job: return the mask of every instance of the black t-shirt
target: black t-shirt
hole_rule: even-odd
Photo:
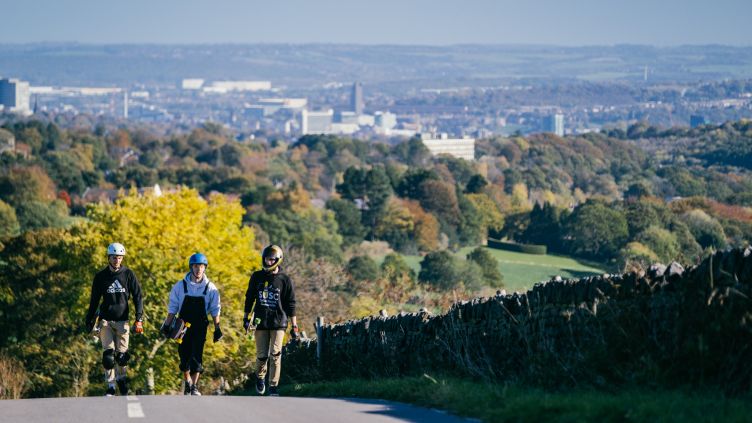
[[[128,299],[132,296],[135,307],[136,320],[142,320],[143,307],[141,288],[134,272],[122,265],[119,270],[114,272],[108,266],[96,274],[92,284],[90,304],[86,317],[87,321],[93,321],[98,306],[100,310],[99,315],[101,319],[111,321],[129,321]]]
[[[244,311],[249,314],[252,310],[255,318],[261,318],[258,329],[283,329],[287,327],[288,317],[295,316],[296,303],[293,283],[287,275],[281,272],[274,274],[260,270],[253,273],[250,278],[246,294]]]

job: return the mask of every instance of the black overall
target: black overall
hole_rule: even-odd
[[[208,320],[206,316],[205,298],[208,288],[208,282],[202,296],[187,296],[188,290],[186,281],[182,280],[185,296],[181,306],[178,317],[191,324],[178,348],[180,360],[180,370],[195,373],[200,373],[204,370],[202,366],[204,345],[205,343],[208,324]]]

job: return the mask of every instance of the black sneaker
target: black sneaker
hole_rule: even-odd
[[[114,396],[116,393],[115,386],[113,385],[111,385],[107,388],[105,396],[110,397],[110,396]]]
[[[266,390],[265,382],[263,378],[258,378],[257,376],[256,381],[256,392],[260,395],[264,395],[264,394]]]
[[[184,381],[184,395],[190,395],[191,393],[191,383]]]
[[[269,389],[269,396],[279,396],[278,390],[276,386],[270,386]]]
[[[117,385],[120,393],[120,395],[127,395],[128,393],[128,387],[127,380],[124,378],[117,381]]]
[[[193,396],[201,396],[201,393],[198,391],[197,386],[198,385],[193,384],[190,388],[190,395]]]

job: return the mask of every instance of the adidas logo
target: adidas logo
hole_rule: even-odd
[[[115,280],[110,286],[107,290],[106,292],[111,294],[112,293],[125,293],[126,289],[122,286],[118,280]]]

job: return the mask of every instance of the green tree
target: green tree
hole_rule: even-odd
[[[628,227],[626,219],[623,213],[603,202],[590,200],[584,204],[576,208],[569,217],[565,225],[565,236],[568,240],[568,244],[573,254],[600,259],[609,259],[615,257],[626,241],[628,236]]]
[[[415,272],[410,267],[404,259],[402,255],[394,253],[391,253],[386,255],[380,267],[381,274],[392,283],[406,277],[413,282],[416,278]]]
[[[483,192],[484,188],[488,185],[488,181],[480,174],[474,174],[469,180],[465,188],[465,192],[469,194],[478,194]]]
[[[4,238],[17,236],[21,232],[15,209],[0,199],[0,239]]]
[[[377,263],[371,258],[367,256],[353,256],[348,262],[346,268],[353,280],[360,281],[373,281],[379,277],[379,268]]]
[[[668,230],[655,226],[651,226],[637,236],[635,240],[639,242],[647,247],[656,254],[657,258],[663,262],[666,263],[676,260],[679,256],[680,252],[680,247],[675,235]]]
[[[499,263],[488,250],[482,247],[477,247],[466,256],[467,260],[476,263],[481,269],[483,280],[487,285],[496,288],[503,287],[503,277],[499,269]]]
[[[419,281],[443,290],[449,290],[463,287],[473,291],[479,290],[483,286],[482,273],[480,268],[477,264],[463,260],[459,260],[447,251],[442,249],[442,251],[432,252],[427,254],[420,263],[421,269],[418,276]]]
[[[715,219],[700,209],[695,209],[683,214],[682,219],[686,224],[694,237],[702,248],[712,247],[716,249],[724,249],[727,243],[726,236],[720,223]]]
[[[326,208],[333,211],[338,225],[339,232],[343,238],[343,245],[347,246],[359,243],[363,240],[368,231],[361,223],[361,214],[353,202],[335,198],[327,201]]]
[[[83,315],[80,299],[84,296],[87,286],[76,274],[76,262],[70,259],[70,246],[66,232],[59,229],[47,229],[23,234],[18,237],[8,240],[0,254],[0,349],[24,363],[29,378],[27,382],[28,397],[76,396],[85,394],[88,384],[88,374],[98,367],[99,354],[95,354],[86,338],[82,336],[80,323]]]

